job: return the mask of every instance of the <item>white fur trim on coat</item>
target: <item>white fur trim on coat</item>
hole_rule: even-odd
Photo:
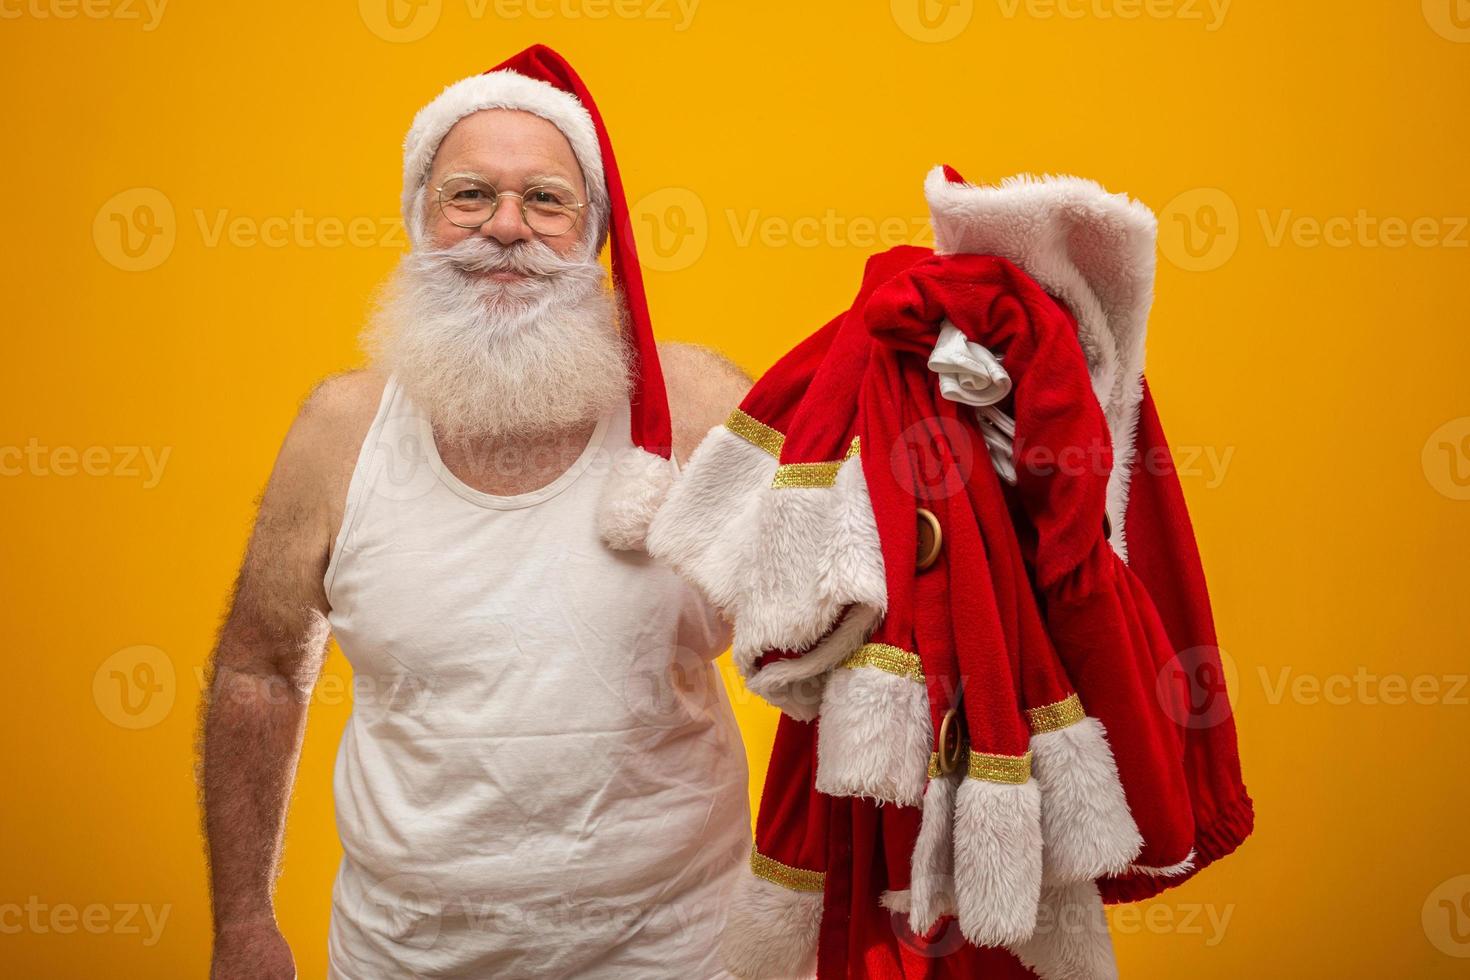
[[[839,667],[831,672],[823,697],[817,731],[816,790],[830,796],[856,796],[917,808],[925,796],[932,730],[928,692],[923,682],[873,666]]]
[[[954,836],[954,872],[957,915],[963,935],[975,945],[1009,946],[1031,937],[1037,920],[1043,863],[1040,818],[1040,792],[1035,779],[1019,784],[1001,783],[966,777],[958,788]]]
[[[1166,866],[1130,865],[1127,870],[1131,873],[1143,874],[1152,877],[1173,877],[1185,874],[1194,869],[1196,854],[1192,848],[1182,861]]]
[[[756,512],[777,468],[777,458],[721,425],[713,427],[696,448],[649,527],[647,542],[649,553],[664,561],[699,588],[709,601],[732,621],[745,592],[752,552],[758,548]],[[746,662],[741,674],[750,674],[750,658]]]
[[[644,547],[650,523],[664,502],[677,476],[677,462],[634,446],[618,454],[601,490],[596,515],[598,529],[603,539],[611,548],[619,550],[636,550]]]
[[[454,124],[466,116],[485,109],[520,109],[545,119],[557,127],[567,139],[582,170],[592,208],[602,223],[609,210],[603,165],[596,127],[591,115],[576,97],[547,83],[505,68],[495,72],[471,76],[450,85],[417,113],[404,141],[404,166],[401,205],[404,222],[412,241],[417,244],[421,231],[414,202],[426,183],[437,148]],[[598,227],[592,239],[599,247],[606,228]]]
[[[1095,882],[1088,881],[1042,888],[1036,927],[1029,938],[1007,948],[1042,980],[1116,980],[1118,973],[1114,951],[1103,904]],[[932,909],[920,914],[915,899],[916,889],[883,891],[879,904],[893,912],[907,915],[909,928],[917,935],[926,935],[941,915],[954,915],[953,894],[946,893]]]
[[[1029,939],[1010,948],[1024,964],[1044,980],[1116,980],[1118,971],[1103,904],[1096,884],[1090,881],[1043,888],[1036,928]]]
[[[924,796],[920,829],[911,858],[910,869],[910,888],[905,892],[910,930],[919,935],[926,934],[941,916],[957,914],[954,887],[954,841],[956,796],[959,783],[965,778],[963,772],[956,771],[930,779]]]
[[[1148,207],[1122,194],[1110,194],[1094,181],[1072,176],[1013,175],[994,187],[949,182],[940,166],[929,172],[924,185],[939,253],[992,254],[1012,261],[1067,307],[1078,321],[1079,338],[1088,362],[1094,391],[1108,421],[1115,461],[1108,485],[1107,502],[1113,548],[1126,560],[1125,515],[1141,389],[1147,320],[1153,297],[1157,220]]]
[[[756,533],[760,546],[747,555],[749,574],[734,617],[736,648],[757,651],[772,649],[806,650],[821,638],[850,604],[868,606],[879,618],[886,611],[887,601],[883,559],[874,515],[859,456],[850,456],[840,463],[832,486],[764,488],[756,512]]]
[[[648,528],[648,550],[692,581],[734,625],[733,660],[746,679],[756,676],[755,661],[770,650],[802,651],[801,657],[775,662],[760,672],[774,671],[757,693],[773,692],[777,706],[790,685],[820,675],[857,647],[886,610],[886,580],[876,524],[858,455],[848,457],[840,464],[831,487],[772,487],[779,463],[775,455],[721,425],[709,430]]]
[[[819,716],[831,669],[865,643],[876,624],[876,617],[869,607],[855,606],[849,608],[830,632],[809,651],[798,657],[774,661],[754,672],[754,661],[749,651],[737,652],[734,659],[749,690],[798,721],[811,721]]]
[[[1100,720],[1088,716],[1068,726],[1032,736],[1033,772],[1042,792],[1041,815],[1045,854],[1045,879],[1054,883],[1091,881],[1099,877],[1121,873],[1139,855],[1144,841],[1128,806],[1115,761]]]
[[[817,946],[824,899],[823,893],[788,889],[747,871],[736,885],[720,940],[720,956],[727,970],[744,980],[804,980],[815,975]]]

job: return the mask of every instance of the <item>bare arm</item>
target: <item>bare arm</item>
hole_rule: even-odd
[[[658,345],[659,359],[664,372],[673,430],[674,451],[681,463],[687,463],[693,451],[711,428],[724,422],[732,410],[738,406],[753,385],[750,376],[735,363],[714,349],[687,343],[663,342]]]
[[[295,968],[275,922],[271,892],[280,868],[286,814],[305,730],[308,699],[322,668],[328,635],[323,577],[350,469],[363,433],[361,382],[351,375],[326,381],[307,399],[284,441],[260,503],[257,518],[209,667],[199,726],[199,780],[209,868],[215,938],[214,977],[293,977]]]

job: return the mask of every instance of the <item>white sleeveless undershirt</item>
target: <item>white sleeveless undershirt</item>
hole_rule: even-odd
[[[741,737],[714,659],[729,644],[729,629],[692,586],[643,552],[616,552],[602,543],[593,523],[597,498],[615,453],[630,446],[628,406],[601,420],[583,453],[567,471],[539,490],[499,497],[474,490],[443,467],[426,417],[390,378],[353,472],[342,525],[325,578],[332,631],[354,670],[354,707],[340,741],[334,776],[337,826],[345,851],[333,889],[328,948],[331,976],[351,980],[427,977],[725,978],[716,953],[727,901],[751,846],[746,767]]]

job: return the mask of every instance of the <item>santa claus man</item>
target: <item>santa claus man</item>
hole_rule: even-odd
[[[273,915],[272,888],[311,691],[333,636],[354,667],[354,707],[337,752],[334,789],[343,856],[332,894],[328,976],[351,980],[436,976],[724,977],[717,951],[727,900],[750,848],[747,770],[740,736],[713,660],[729,644],[729,629],[697,592],[641,548],[650,517],[697,442],[744,398],[750,380],[728,360],[700,347],[654,343],[616,162],[595,106],[578,78],[555,53],[537,46],[490,72],[453,84],[419,113],[406,139],[402,209],[413,247],[395,271],[367,333],[373,368],[327,379],[310,394],[286,437],[269,481],[213,660],[201,728],[201,773],[214,917],[213,978],[292,978],[293,957]],[[610,237],[614,285],[609,289],[597,256]]]

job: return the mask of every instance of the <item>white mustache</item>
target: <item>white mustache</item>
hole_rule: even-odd
[[[511,272],[545,278],[572,276],[601,278],[601,268],[598,263],[581,258],[565,258],[540,241],[523,242],[508,246],[489,238],[470,237],[446,248],[422,250],[422,259],[434,264],[447,264],[464,272],[485,274],[497,272]]]

